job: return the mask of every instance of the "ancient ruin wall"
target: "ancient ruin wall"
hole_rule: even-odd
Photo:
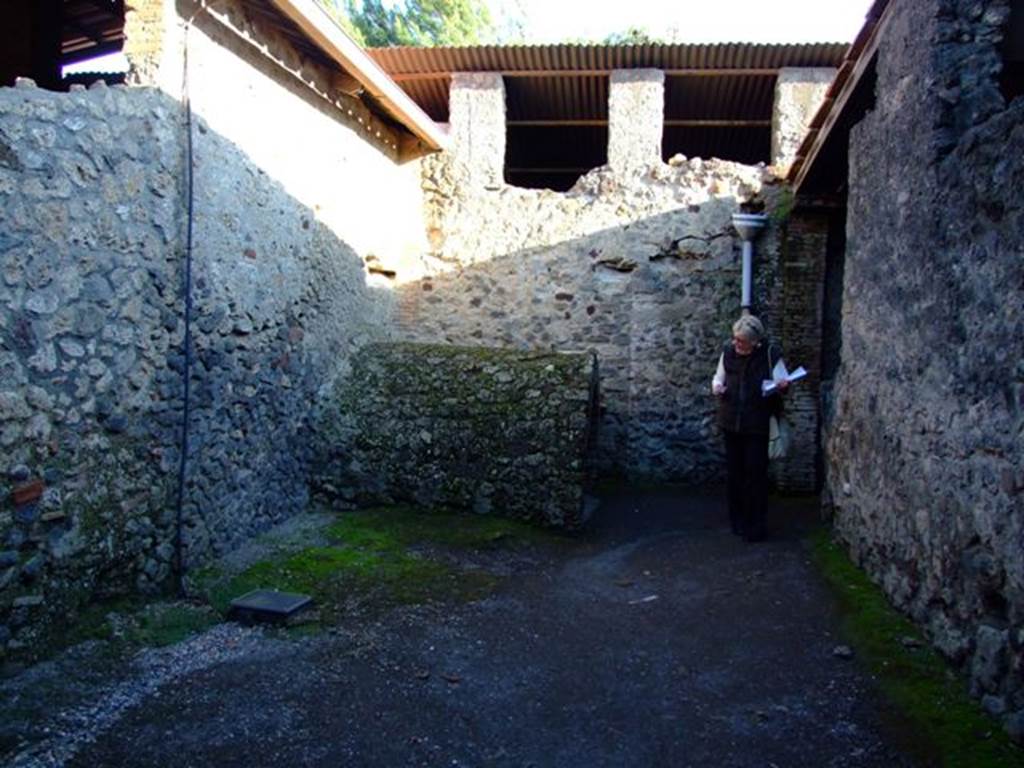
[[[336,405],[326,419],[328,446],[316,478],[324,492],[361,505],[401,502],[459,507],[479,513],[515,517],[572,530],[583,523],[583,484],[596,374],[593,357],[585,354],[542,353],[407,343],[367,345],[354,357],[352,375],[338,386]]]
[[[181,297],[183,125],[179,108],[155,91],[102,88],[64,95],[25,87],[0,90],[0,456],[0,649],[33,652],[45,618],[73,612],[84,599],[133,587],[150,589],[168,578],[172,556],[169,501],[177,455],[173,430],[181,423],[180,374],[170,368],[168,358],[181,344]]]
[[[168,582],[174,557],[176,485],[183,413],[184,258],[187,226],[185,113],[174,95],[147,88],[103,88],[64,95],[18,87],[0,90],[0,469],[0,645],[4,652],[37,653],[52,619],[67,619],[84,600],[132,588],[153,589]],[[359,345],[387,334],[391,293],[369,285],[364,260],[374,254],[404,253],[393,227],[374,239],[371,224],[385,200],[374,179],[390,188],[387,211],[403,221],[419,222],[417,170],[396,167],[386,136],[366,129],[354,104],[352,115],[314,95],[270,54],[295,56],[268,37],[260,55],[235,27],[210,19],[189,32],[194,82],[193,349],[183,542],[188,566],[305,507],[316,408]],[[266,130],[269,120],[287,114],[287,130]]]
[[[897,1],[878,55],[877,105],[852,133],[843,315],[842,362],[837,382],[835,420],[827,438],[828,480],[837,530],[855,558],[877,578],[893,601],[927,626],[937,647],[970,670],[973,693],[1019,737],[1024,729],[1024,507],[1024,366],[1024,260],[1024,211],[1019,192],[1024,182],[1024,99],[1005,106],[998,90],[999,42],[1010,4],[1001,0],[965,4],[937,0],[929,3]]]
[[[395,137],[351,99],[327,99],[332,78],[316,64],[298,57],[288,44],[234,3],[220,3],[215,10],[198,14],[187,34],[190,103],[196,119],[194,224],[197,375],[197,405],[192,423],[195,457],[190,470],[189,545],[192,553],[223,549],[304,508],[319,404],[330,393],[335,378],[346,373],[348,359],[360,345],[387,336],[393,297],[388,287],[368,285],[364,260],[378,255],[400,260],[404,254],[403,221],[421,231],[417,168],[395,164]],[[193,4],[179,1],[182,12]]]
[[[663,164],[653,151],[637,153],[631,147],[647,148],[650,129],[635,113],[619,133],[607,166],[588,173],[567,193],[516,188],[499,181],[504,148],[504,96],[499,76],[456,76],[452,104],[454,151],[425,161],[423,180],[432,253],[426,276],[399,287],[401,333],[409,340],[548,350],[595,350],[600,361],[601,401],[598,460],[602,470],[695,483],[715,478],[722,472],[721,441],[717,434],[709,379],[740,304],[740,246],[731,226],[731,215],[745,204],[764,205],[770,215],[776,208],[782,189],[766,168],[721,161],[679,158]],[[771,329],[781,293],[779,228],[774,221],[758,243],[755,294],[758,312],[764,311]],[[627,111],[615,108],[616,97],[652,109],[651,121],[661,121],[661,102],[649,92],[662,86],[656,77],[635,75],[612,82],[611,117]],[[461,149],[464,100],[472,104],[472,155]],[[644,134],[629,142],[629,125]]]

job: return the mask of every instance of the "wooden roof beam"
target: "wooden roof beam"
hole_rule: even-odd
[[[429,117],[356,42],[350,38],[315,0],[268,0],[289,19],[315,44],[362,84],[366,92],[376,99],[389,114],[422,141],[430,151],[447,148],[448,138],[446,131]]]
[[[810,128],[799,149],[788,177],[794,188],[798,192],[829,138],[831,132],[842,116],[845,107],[856,90],[863,76],[869,69],[879,45],[881,31],[891,14],[891,4],[886,0],[877,0],[867,14],[867,23],[851,46],[849,58],[842,65],[822,105],[811,121]]]

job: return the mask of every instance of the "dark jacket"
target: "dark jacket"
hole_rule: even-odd
[[[780,415],[782,411],[782,397],[778,393],[764,397],[761,391],[762,380],[771,379],[771,370],[781,356],[781,351],[767,342],[762,342],[747,356],[737,354],[730,341],[724,348],[722,361],[725,372],[726,391],[720,402],[719,420],[723,431],[755,435],[769,435],[769,419],[771,415]]]

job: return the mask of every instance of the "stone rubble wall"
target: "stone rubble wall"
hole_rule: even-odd
[[[152,589],[169,578],[172,553],[170,496],[177,455],[174,433],[181,423],[181,376],[169,367],[168,359],[182,344],[181,301],[183,126],[180,109],[155,91],[99,88],[65,95],[22,86],[0,90],[0,453],[0,652],[34,651],[47,618],[70,614],[87,598],[133,588]]]
[[[464,508],[480,513],[514,517],[572,530],[583,523],[583,489],[596,374],[592,355],[522,351],[407,343],[367,345],[354,357],[351,376],[338,385],[333,408],[326,421],[324,463],[316,472],[322,491],[362,505],[403,502]]]
[[[594,351],[598,354],[601,382],[601,411],[597,462],[602,471],[687,482],[702,482],[721,478],[724,464],[709,381],[740,305],[741,248],[730,218],[746,204],[763,205],[770,215],[782,199],[782,188],[766,169],[715,160],[677,158],[623,174],[604,167],[587,173],[567,194],[502,185],[477,189],[461,183],[457,159],[443,154],[424,161],[427,228],[433,246],[427,276],[398,287],[401,337],[414,341],[550,350]],[[754,301],[771,331],[780,331],[775,316],[781,300],[780,227],[774,222],[757,242]]]
[[[89,599],[130,590],[154,590],[167,584],[174,556],[176,485],[183,414],[183,289],[186,221],[186,132],[184,110],[174,94],[140,86],[57,94],[32,88],[0,89],[0,632],[0,653],[32,654]],[[251,43],[258,31],[234,8],[228,20],[211,17],[188,33],[193,70],[194,142],[193,356],[183,540],[185,565],[192,567],[305,507],[319,411],[358,346],[388,336],[394,302],[385,277],[369,274],[366,262],[420,251],[403,233],[421,229],[417,164],[397,167],[389,136],[293,76],[295,54],[271,37],[260,50]],[[162,41],[159,62],[176,62],[170,46],[181,34]],[[380,225],[381,215],[408,223],[408,228]],[[275,129],[272,120],[287,114],[287,122]]]
[[[1024,207],[1019,194],[1024,185],[1024,98],[1005,105],[998,89],[999,43],[1010,6],[1005,0],[971,2],[897,0],[878,55],[877,105],[852,132],[841,363],[835,391],[835,417],[826,439],[828,486],[837,531],[855,557],[879,582],[894,602],[927,628],[936,646],[970,673],[972,691],[1019,741],[1024,735],[1024,397]]]

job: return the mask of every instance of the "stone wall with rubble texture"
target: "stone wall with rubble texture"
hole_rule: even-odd
[[[619,173],[608,167],[589,172],[567,193],[522,189],[502,184],[476,189],[461,184],[450,154],[424,161],[427,219],[436,264],[433,274],[398,287],[400,328],[405,339],[520,348],[596,351],[601,365],[601,415],[598,461],[604,471],[698,483],[720,477],[723,465],[709,381],[722,347],[740,310],[740,244],[731,226],[731,215],[746,203],[763,204],[771,214],[782,190],[766,169],[721,161],[677,158],[667,165],[656,161],[637,173]],[[771,225],[759,241],[754,294],[757,306],[772,331],[781,296],[779,226]]]
[[[61,95],[25,87],[0,91],[0,472],[0,652],[39,652],[52,619],[68,620],[84,600],[131,589],[152,590],[168,582],[173,558],[176,481],[182,425],[186,131],[183,107],[172,95],[148,88],[101,88]],[[269,38],[259,54],[236,13],[233,26],[212,17],[189,33],[193,63],[204,79],[192,89],[194,112],[193,362],[183,540],[186,565],[193,565],[304,508],[308,498],[309,465],[319,404],[360,344],[386,336],[393,306],[390,290],[374,286],[364,261],[380,253],[400,258],[406,246],[396,227],[372,227],[381,210],[419,228],[419,182],[416,167],[396,167],[390,137],[343,102],[329,102],[282,66],[281,42]],[[286,141],[268,126],[276,114],[304,141]]]
[[[1024,731],[1024,347],[1024,205],[1019,194],[1024,185],[1024,98],[1005,105],[998,87],[999,43],[1010,8],[1005,0],[965,2],[896,0],[878,53],[877,105],[853,131],[850,147],[850,181],[842,329],[842,360],[835,391],[835,417],[827,437],[828,479],[836,528],[855,558],[879,581],[893,601],[928,628],[935,645],[969,671],[972,690],[1018,740]]]
[[[180,375],[168,367],[168,356],[181,344],[180,269],[182,247],[181,184],[184,166],[181,111],[157,92],[102,88],[65,95],[25,87],[0,90],[0,453],[0,649],[33,651],[44,617],[72,613],[85,598],[135,587],[150,588],[168,578],[172,553],[168,525],[170,480],[175,460],[173,429],[180,424]]]
[[[367,345],[354,358],[352,376],[338,385],[334,407],[326,420],[324,464],[317,469],[317,483],[324,492],[361,505],[401,502],[466,508],[478,513],[517,517],[556,527],[575,529],[583,523],[583,489],[596,379],[594,356],[583,354],[544,353],[408,343]]]

